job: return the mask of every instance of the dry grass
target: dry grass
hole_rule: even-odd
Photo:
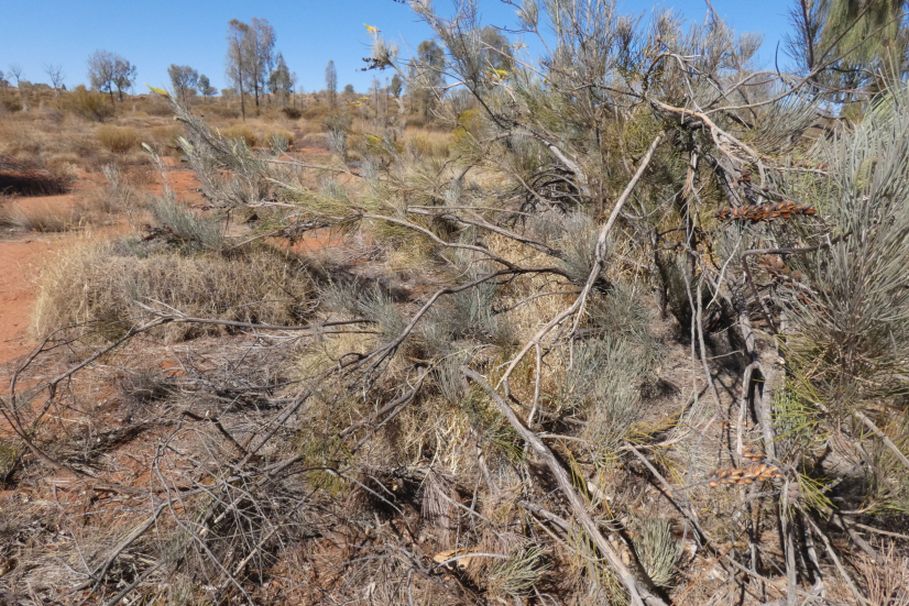
[[[21,230],[37,232],[62,232],[79,226],[84,216],[79,209],[64,205],[59,202],[43,201],[29,203],[15,202],[0,204],[0,226],[5,226]]]
[[[110,125],[103,125],[98,127],[95,133],[97,141],[102,147],[111,152],[117,154],[123,154],[135,149],[139,145],[141,138],[140,134],[135,129],[128,127],[121,127]]]
[[[260,248],[237,251],[230,255],[210,253],[189,256],[132,240],[98,246],[87,244],[62,256],[44,272],[40,280],[34,323],[35,334],[45,336],[59,329],[74,327],[79,334],[89,337],[115,338],[149,315],[141,306],[146,305],[169,313],[175,310],[192,316],[234,321],[291,324],[298,322],[307,311],[312,290],[308,274],[297,261],[272,249]],[[195,335],[188,326],[172,327],[168,336],[173,339],[185,339]]]

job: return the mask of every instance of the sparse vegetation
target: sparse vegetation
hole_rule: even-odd
[[[173,96],[159,89],[95,115],[98,92],[47,90],[65,111],[40,114],[41,93],[14,95],[22,109],[3,125],[0,151],[18,171],[25,156],[48,182],[58,164],[104,176],[94,203],[54,214],[17,197],[0,201],[0,224],[36,231],[67,229],[99,211],[112,223],[127,214],[114,235],[67,250],[41,274],[32,330],[40,346],[16,367],[0,407],[10,431],[0,435],[0,473],[9,487],[37,494],[0,511],[1,556],[0,595],[19,602],[472,604],[904,604],[909,543],[909,376],[909,132],[905,9],[895,3],[794,3],[793,74],[756,70],[757,39],[734,34],[711,8],[705,24],[688,26],[668,14],[641,21],[622,16],[609,0],[513,3],[521,23],[499,30],[481,22],[476,1],[445,17],[423,1],[409,6],[435,33],[408,59],[367,24],[374,50],[365,67],[386,72],[364,96],[339,85],[334,61],[325,68],[325,90],[302,95],[265,19],[229,22],[227,64],[233,87],[216,98],[192,67],[172,65]],[[118,83],[100,76],[95,85],[113,100]],[[91,67],[117,66],[120,58],[99,53]],[[157,178],[134,176],[149,165]]]

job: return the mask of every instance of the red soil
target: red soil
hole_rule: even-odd
[[[0,366],[28,352],[35,345],[27,332],[36,295],[35,280],[53,254],[66,246],[71,240],[71,236],[66,234],[52,236],[44,235],[17,240],[0,242]]]
[[[0,368],[28,353],[36,344],[28,332],[37,295],[36,280],[47,265],[59,251],[64,250],[83,235],[80,231],[53,234],[31,233],[15,235],[14,239],[0,240]],[[16,198],[11,201],[25,208],[31,205],[38,206],[72,207],[87,196],[93,195],[94,191],[103,181],[98,174],[82,174],[72,193],[62,195]],[[178,198],[191,204],[196,204],[202,201],[194,174],[189,170],[175,166],[176,162],[169,162],[168,182]],[[111,237],[123,231],[122,225],[100,230],[99,237]],[[145,188],[151,193],[160,193],[162,188],[159,179]]]

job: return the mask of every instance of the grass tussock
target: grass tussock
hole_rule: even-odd
[[[44,336],[61,329],[73,328],[81,336],[113,339],[150,317],[149,307],[166,314],[179,313],[198,318],[283,325],[297,323],[306,315],[312,290],[308,274],[295,260],[269,248],[244,249],[227,255],[208,253],[187,256],[170,249],[159,250],[134,240],[98,246],[88,245],[64,255],[41,276],[34,322],[35,334]],[[179,325],[168,330],[170,339],[186,339],[196,335],[200,329]],[[212,326],[202,331],[217,332],[219,328]]]
[[[103,148],[112,153],[119,154],[124,154],[137,148],[141,140],[141,134],[136,130],[129,127],[122,127],[110,125],[102,125],[97,128],[95,135],[98,142]]]
[[[0,226],[26,231],[48,233],[66,231],[77,227],[83,222],[84,216],[80,209],[63,205],[59,202],[38,201],[30,203],[12,202],[0,205]]]

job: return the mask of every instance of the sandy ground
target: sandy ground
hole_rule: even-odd
[[[59,253],[88,235],[85,231],[77,230],[63,233],[11,232],[0,234],[0,367],[7,365],[31,351],[37,345],[29,330],[37,294],[37,280],[43,270]],[[25,206],[32,205],[72,206],[85,196],[93,194],[101,182],[100,175],[83,175],[72,192],[64,195],[15,198],[9,201]],[[201,204],[202,198],[198,191],[198,183],[190,170],[178,166],[173,159],[169,158],[165,160],[169,166],[168,182],[178,198],[192,205]],[[120,218],[121,223],[92,229],[89,237],[108,238],[124,231],[126,227]],[[156,179],[143,188],[151,194],[161,194],[162,186]]]
[[[28,331],[36,295],[35,280],[49,259],[71,241],[72,236],[68,234],[38,235],[30,235],[9,241],[0,241],[0,365],[5,364],[26,353],[35,345]]]

